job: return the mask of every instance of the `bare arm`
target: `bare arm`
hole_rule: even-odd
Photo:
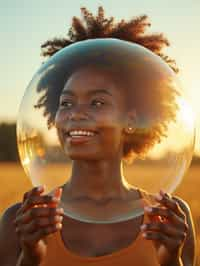
[[[29,261],[24,258],[23,254],[18,237],[15,230],[15,225],[14,227],[13,221],[15,220],[17,211],[21,207],[21,203],[18,203],[10,207],[5,211],[0,220],[0,250],[1,266],[33,266],[38,265]]]
[[[20,208],[21,204],[17,203],[6,210],[0,219],[0,250],[1,266],[15,266],[17,262],[18,258],[20,254],[20,246],[13,222],[15,219],[16,213],[19,208]]]
[[[196,255],[196,242],[195,235],[194,226],[191,213],[190,208],[186,202],[181,199],[177,197],[173,197],[180,205],[186,215],[187,221],[189,228],[188,227],[188,232],[183,249],[182,256],[182,261],[184,266],[193,266],[195,265]]]
[[[7,209],[1,218],[0,223],[0,250],[1,266],[39,266],[46,256],[47,244],[45,240],[46,236],[58,231],[62,228],[62,221],[64,212],[62,208],[58,208],[58,204],[63,190],[60,188],[55,189],[53,195],[43,195],[44,187],[40,186],[41,187],[35,187],[24,194],[23,201]],[[38,208],[34,208],[37,204]]]

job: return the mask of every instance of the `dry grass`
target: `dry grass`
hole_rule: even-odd
[[[0,165],[0,178],[1,184],[0,203],[0,214],[10,205],[16,202],[21,201],[23,195],[27,190],[31,189],[32,186],[29,180],[26,176],[22,168],[19,164],[11,164],[4,163]],[[200,199],[200,194],[199,190],[200,186],[200,165],[192,165],[186,176],[184,180],[175,193],[182,198],[187,201],[190,206],[192,213],[194,221],[197,237],[197,242],[198,257],[200,257],[200,203],[199,205]],[[197,265],[200,266],[200,260],[198,259]]]

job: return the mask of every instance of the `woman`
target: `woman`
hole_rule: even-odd
[[[132,142],[133,134],[135,139],[137,132],[134,126],[138,113],[132,112],[127,117],[127,102],[128,96],[121,88],[124,84],[123,74],[117,75],[115,70],[89,64],[79,68],[69,78],[60,92],[54,114],[48,112],[50,102],[48,98],[51,94],[48,90],[36,106],[36,108],[45,108],[44,113],[48,120],[49,127],[55,125],[63,148],[74,162],[70,182],[55,191],[54,195],[43,195],[44,187],[34,188],[25,194],[23,201],[9,208],[3,215],[0,226],[0,255],[3,261],[1,265],[61,265],[86,265],[90,263],[94,265],[172,265],[194,265],[194,257],[195,251],[193,225],[189,208],[185,202],[162,191],[154,199],[160,204],[156,207],[146,206],[144,215],[125,222],[109,224],[96,224],[79,222],[63,215],[63,210],[58,207],[60,199],[65,203],[65,197],[78,198],[91,204],[104,204],[108,201],[116,199],[123,203],[130,199],[135,200],[144,199],[149,196],[139,190],[127,190],[122,183],[120,164],[122,157],[133,159],[133,148],[135,154],[141,155],[155,143],[163,133],[160,123],[155,129],[156,134],[145,135],[135,143]],[[42,47],[48,49],[42,54],[50,56],[62,48],[72,43],[87,39],[111,37],[138,43],[148,48],[163,58],[176,73],[177,70],[173,61],[161,53],[163,46],[168,45],[168,41],[161,35],[154,35],[148,36],[142,35],[148,23],[145,16],[134,19],[129,22],[122,21],[114,26],[113,19],[104,19],[104,8],[100,7],[96,18],[84,8],[81,8],[87,29],[78,18],[73,18],[73,25],[69,33],[70,39],[47,41]],[[168,112],[163,112],[166,122]],[[173,107],[169,115],[173,117]],[[164,219],[154,219],[159,216]],[[36,204],[39,208],[33,208]]]

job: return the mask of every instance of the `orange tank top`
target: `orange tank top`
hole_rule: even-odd
[[[136,239],[127,247],[120,250],[114,252],[110,254],[96,257],[90,257],[80,256],[67,248],[64,243],[61,236],[60,231],[55,233],[48,236],[47,241],[47,254],[44,261],[41,266],[89,266],[87,265],[96,266],[134,266],[159,266],[157,259],[156,252],[153,244],[151,240],[145,240],[142,236],[140,232]],[[140,190],[142,196],[143,206],[148,205],[148,195]],[[149,221],[148,215],[144,214],[143,224]]]

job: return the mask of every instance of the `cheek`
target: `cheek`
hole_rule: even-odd
[[[104,135],[102,148],[104,145],[104,149],[112,151],[117,151],[119,150],[121,146],[123,141],[122,140],[122,128],[119,126],[113,125],[113,127],[107,127],[103,129],[102,128],[103,137]]]
[[[114,115],[108,115],[103,116],[101,123],[102,127],[105,127],[103,128],[107,129],[109,135],[112,135],[117,137],[117,136],[121,135],[123,127],[124,121],[124,120],[120,118],[122,117],[112,114]]]
[[[65,119],[64,115],[59,111],[57,111],[55,118],[55,126],[57,133],[58,138],[61,145],[63,146],[63,140],[62,131]]]
[[[60,128],[62,127],[64,123],[67,119],[68,118],[67,114],[62,111],[57,110],[59,111],[56,112],[55,119],[55,127],[59,129]]]

